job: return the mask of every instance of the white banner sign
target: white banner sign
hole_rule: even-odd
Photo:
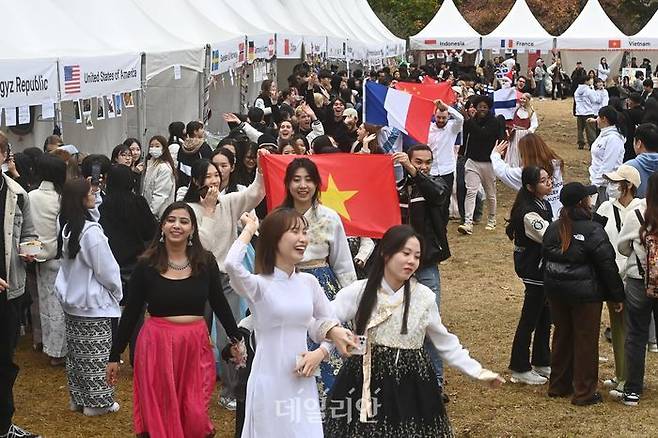
[[[235,39],[211,45],[211,68],[210,70],[212,75],[217,75],[239,67],[245,63],[245,38],[237,38]]]
[[[325,55],[327,51],[327,41],[326,37],[318,36],[304,36],[303,38],[304,50],[306,55]]]
[[[263,34],[265,35],[249,36],[248,41],[247,62],[252,63],[255,59],[269,60],[274,57],[276,48],[275,45],[275,39],[273,34]]]
[[[276,47],[276,54],[277,58],[282,59],[300,59],[302,54],[302,43],[303,41],[301,35],[293,35],[277,34]]]
[[[328,37],[327,40],[327,54],[328,58],[335,59],[346,59],[346,40]]]
[[[61,101],[72,100],[132,91],[140,89],[141,85],[141,55],[135,54],[109,56],[101,57],[60,58],[60,79]]]
[[[17,107],[27,105],[36,105],[44,102],[57,100],[57,67],[56,60],[0,60],[0,108]]]

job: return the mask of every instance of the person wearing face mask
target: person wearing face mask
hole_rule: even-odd
[[[615,171],[606,173],[604,176],[608,181],[606,188],[609,200],[602,203],[597,210],[597,214],[608,219],[604,228],[616,252],[616,260],[619,271],[623,272],[627,260],[626,256],[621,254],[617,248],[620,232],[627,217],[643,204],[642,199],[634,197],[641,181],[639,172],[631,166],[623,164]],[[604,386],[610,389],[610,395],[618,398],[622,395],[626,376],[624,353],[625,328],[624,313],[618,313],[608,306],[610,322],[610,332],[615,361],[615,377],[604,381]]]
[[[154,136],[149,141],[149,152],[147,156],[147,164],[143,185],[142,195],[146,200],[153,215],[159,219],[165,208],[175,200],[176,186],[176,182],[175,165],[167,146],[167,140],[162,136]]]

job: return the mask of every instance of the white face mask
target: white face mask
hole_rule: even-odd
[[[609,198],[612,199],[619,199],[621,196],[620,186],[619,183],[615,182],[610,182],[606,187],[606,192]]]
[[[149,154],[155,159],[157,159],[161,157],[163,152],[161,147],[152,147],[150,148],[149,149]]]

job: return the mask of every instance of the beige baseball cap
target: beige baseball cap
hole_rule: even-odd
[[[638,170],[632,166],[624,164],[621,164],[616,171],[605,173],[604,176],[608,179],[612,181],[627,181],[637,188],[638,188],[641,183],[641,178]]]

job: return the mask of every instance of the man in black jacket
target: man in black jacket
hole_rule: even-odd
[[[625,162],[636,157],[636,154],[634,148],[634,139],[637,126],[641,124],[644,116],[644,111],[642,107],[643,101],[642,96],[638,93],[632,93],[626,101],[628,109],[624,111],[625,119],[627,123],[625,149],[624,157],[623,161]]]
[[[423,257],[415,275],[417,280],[435,292],[437,305],[440,309],[440,276],[438,263],[450,257],[450,253],[447,239],[447,225],[443,219],[442,211],[445,203],[449,202],[451,190],[442,178],[429,176],[433,159],[431,147],[424,144],[418,144],[409,148],[407,153],[397,152],[392,157],[395,164],[401,164],[406,172],[406,176],[398,184],[398,190],[403,223],[411,225],[417,233],[423,237],[424,247]],[[443,383],[443,368],[441,359],[431,344],[426,342],[426,348],[432,360],[439,382]]]

